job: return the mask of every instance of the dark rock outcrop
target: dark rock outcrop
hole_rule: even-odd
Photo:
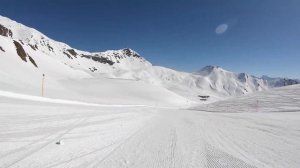
[[[25,51],[21,44],[18,42],[14,40],[14,42],[18,56],[25,62],[27,62],[27,57],[28,57],[30,62],[36,67],[38,67],[36,63],[33,58],[28,55]]]
[[[245,83],[249,77],[248,74],[244,73],[240,73],[239,75],[238,73],[238,77],[239,81]]]
[[[28,55],[28,57],[31,63],[37,68],[39,67],[37,65],[33,58]]]
[[[13,34],[11,30],[7,28],[0,24],[0,35],[7,37],[12,37]]]
[[[14,42],[16,49],[17,53],[22,60],[26,62],[28,61],[26,59],[27,55],[25,51],[20,43],[14,40]]]
[[[94,72],[98,70],[98,69],[94,67],[90,67],[92,68],[89,68],[91,72]]]
[[[65,51],[63,51],[63,55],[64,53],[68,58],[73,59],[73,57],[77,58],[77,54],[78,55],[76,51],[73,49],[68,49]]]
[[[37,50],[38,48],[39,47],[35,44],[36,45],[29,44],[29,45],[33,50]]]
[[[62,53],[65,54],[68,58],[73,59],[73,57],[69,54],[65,52]]]
[[[48,50],[52,52],[54,52],[53,47],[52,47],[48,44],[47,43]]]
[[[132,50],[128,48],[125,49],[123,49],[124,54],[130,57],[130,56],[138,58],[142,57],[136,53]]]
[[[67,49],[67,50],[70,54],[76,58],[77,58],[77,54],[78,55],[74,49]]]
[[[99,62],[104,64],[108,63],[106,64],[112,65],[116,62],[114,62],[105,57],[99,56],[84,55],[81,55],[81,57],[94,60],[94,61]]]

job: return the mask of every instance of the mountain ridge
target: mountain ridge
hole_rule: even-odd
[[[55,81],[70,79],[106,77],[116,79],[123,79],[135,81],[141,81],[159,87],[166,89],[188,99],[199,100],[198,95],[209,95],[217,100],[226,97],[247,94],[268,89],[273,87],[277,87],[299,83],[298,81],[288,80],[288,82],[279,82],[272,78],[260,78],[244,73],[236,73],[225,70],[218,66],[207,66],[194,73],[181,72],[160,66],[154,66],[147,60],[135,51],[129,48],[117,50],[109,50],[102,52],[94,52],[82,51],[71,47],[67,44],[53,40],[42,33],[34,29],[13,21],[8,18],[0,16],[0,72],[0,76],[6,81],[0,81],[0,83],[10,83],[17,85],[13,76],[23,76],[29,79],[33,78],[31,82],[24,79],[20,82],[23,85],[32,85],[32,81],[38,81],[41,74],[45,74]],[[13,67],[8,65],[19,65]]]

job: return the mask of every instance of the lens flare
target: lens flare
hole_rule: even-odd
[[[221,24],[217,26],[216,31],[215,29],[216,34],[221,34],[225,33],[228,29],[228,25],[226,24]]]

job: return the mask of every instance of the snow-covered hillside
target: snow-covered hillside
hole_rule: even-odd
[[[300,84],[300,80],[299,79],[295,79],[281,78],[272,78],[264,75],[263,77],[262,75],[262,79],[268,82],[268,85],[272,87],[278,87],[287,86],[291,85]]]
[[[38,31],[4,17],[0,16],[0,168],[31,167],[55,168],[76,167],[81,168],[96,167],[135,167],[139,168],[148,167],[162,168],[169,167],[213,167],[252,168],[256,167],[279,168],[285,167],[292,168],[300,167],[299,155],[300,151],[300,85],[286,86],[299,83],[299,81],[285,78],[256,77],[245,73],[234,73],[217,66],[207,66],[194,73],[180,72],[160,66],[154,66],[139,54],[131,49],[112,50],[103,52],[88,52],[75,49],[68,45],[51,39]],[[42,82],[44,86],[44,97],[41,97]],[[45,73],[45,81],[41,81]]]
[[[220,91],[225,90],[228,94],[239,95],[243,94],[252,93],[256,91],[260,91],[268,89],[269,85],[264,80],[248,74],[244,73],[235,73],[227,71],[217,66],[208,66],[195,73],[203,76],[207,78],[211,81],[213,81],[212,86],[215,89]]]
[[[187,168],[191,167],[202,168],[210,167],[217,168],[227,167],[234,168],[298,168],[300,164],[299,156],[300,150],[300,138],[299,134],[300,120],[300,85],[296,85],[273,90],[260,92],[250,95],[192,108],[194,110],[187,110],[175,108],[165,108],[145,106],[127,106],[101,105],[34,97],[26,95],[18,95],[8,92],[0,92],[0,168],[15,168],[19,167],[26,168],[61,168],[70,167],[87,168],[91,167],[112,168],[138,167],[163,168],[170,167],[177,168],[182,167]]]
[[[153,98],[149,92],[156,91],[163,92],[168,98],[177,99],[181,104],[200,101],[201,96],[209,96],[208,102],[222,99],[226,97],[246,94],[264,90],[272,87],[283,86],[277,82],[274,84],[274,79],[259,78],[243,73],[239,74],[227,71],[219,67],[213,66],[208,66],[195,73],[190,73],[180,72],[170,69],[158,66],[152,66],[150,62],[145,59],[139,54],[131,49],[111,50],[103,52],[90,52],[78,50],[66,44],[53,40],[35,29],[28,27],[0,15],[0,89],[34,95],[40,95],[42,73],[46,75],[46,96],[57,98],[65,98],[78,100],[85,99],[89,99],[93,101],[103,96],[102,101],[106,101],[105,97],[112,98],[120,103],[124,103],[128,95],[135,96],[139,96],[135,99],[148,99],[145,97]],[[284,84],[295,84],[292,81]],[[92,98],[91,99],[91,95],[96,95]]]

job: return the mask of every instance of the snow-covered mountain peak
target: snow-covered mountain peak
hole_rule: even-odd
[[[142,60],[142,56],[135,51],[129,48],[123,48],[125,49],[115,50],[109,50],[102,52],[96,52],[92,54],[95,54],[96,56],[98,55],[105,56],[103,55],[108,56],[123,57],[132,57],[141,58]]]
[[[236,73],[225,70],[218,66],[209,65],[192,74],[177,71],[163,67],[154,66],[137,52],[129,48],[117,50],[110,50],[102,52],[93,52],[83,51],[73,48],[66,44],[53,40],[37,30],[33,29],[2,16],[0,16],[0,86],[8,86],[15,85],[21,88],[24,86],[32,86],[33,90],[40,87],[40,78],[42,74],[46,74],[48,80],[50,77],[52,81],[57,81],[69,79],[76,80],[84,78],[110,78],[134,81],[142,81],[170,91],[190,99],[199,101],[199,95],[209,95],[214,100],[228,96],[232,96],[251,93],[258,91],[265,90],[271,87],[282,86],[297,83],[286,79],[279,80],[267,79],[263,79],[252,76],[245,73]]]
[[[28,27],[22,24],[8,18],[0,15],[0,27],[1,27],[8,30],[11,33],[7,35],[1,34],[7,37],[10,37],[14,39],[22,40],[23,42],[30,43],[31,40],[34,39],[49,39],[47,36],[33,28]]]
[[[300,80],[296,79],[282,78],[274,78],[264,75],[260,78],[268,82],[268,86],[269,85],[273,87],[278,87],[291,85],[300,84]]]
[[[251,76],[246,73],[239,73],[238,76],[238,78],[240,81],[245,83]]]
[[[207,66],[206,66],[201,69],[194,74],[196,74],[204,76],[207,76],[211,74],[220,73],[229,72],[225,70],[219,66],[209,65]]]
[[[29,58],[34,61],[36,56],[40,57],[40,55],[47,55],[51,57],[55,57],[62,63],[72,68],[83,70],[91,73],[104,73],[108,72],[140,69],[146,67],[151,66],[151,63],[146,60],[139,54],[135,51],[129,48],[126,48],[118,50],[110,50],[103,52],[93,52],[83,51],[75,49],[64,43],[53,40],[42,33],[34,29],[17,22],[5,17],[0,16],[0,35],[6,38],[11,39],[10,42],[18,45],[17,47],[24,51],[23,57],[30,56]],[[41,66],[39,66],[39,61],[35,61],[38,65],[35,67],[44,68]],[[4,51],[7,47],[3,44],[1,47]],[[22,59],[26,62],[26,59]]]
[[[219,66],[215,65],[208,65],[204,67],[199,71],[213,71],[211,70],[223,69]]]

